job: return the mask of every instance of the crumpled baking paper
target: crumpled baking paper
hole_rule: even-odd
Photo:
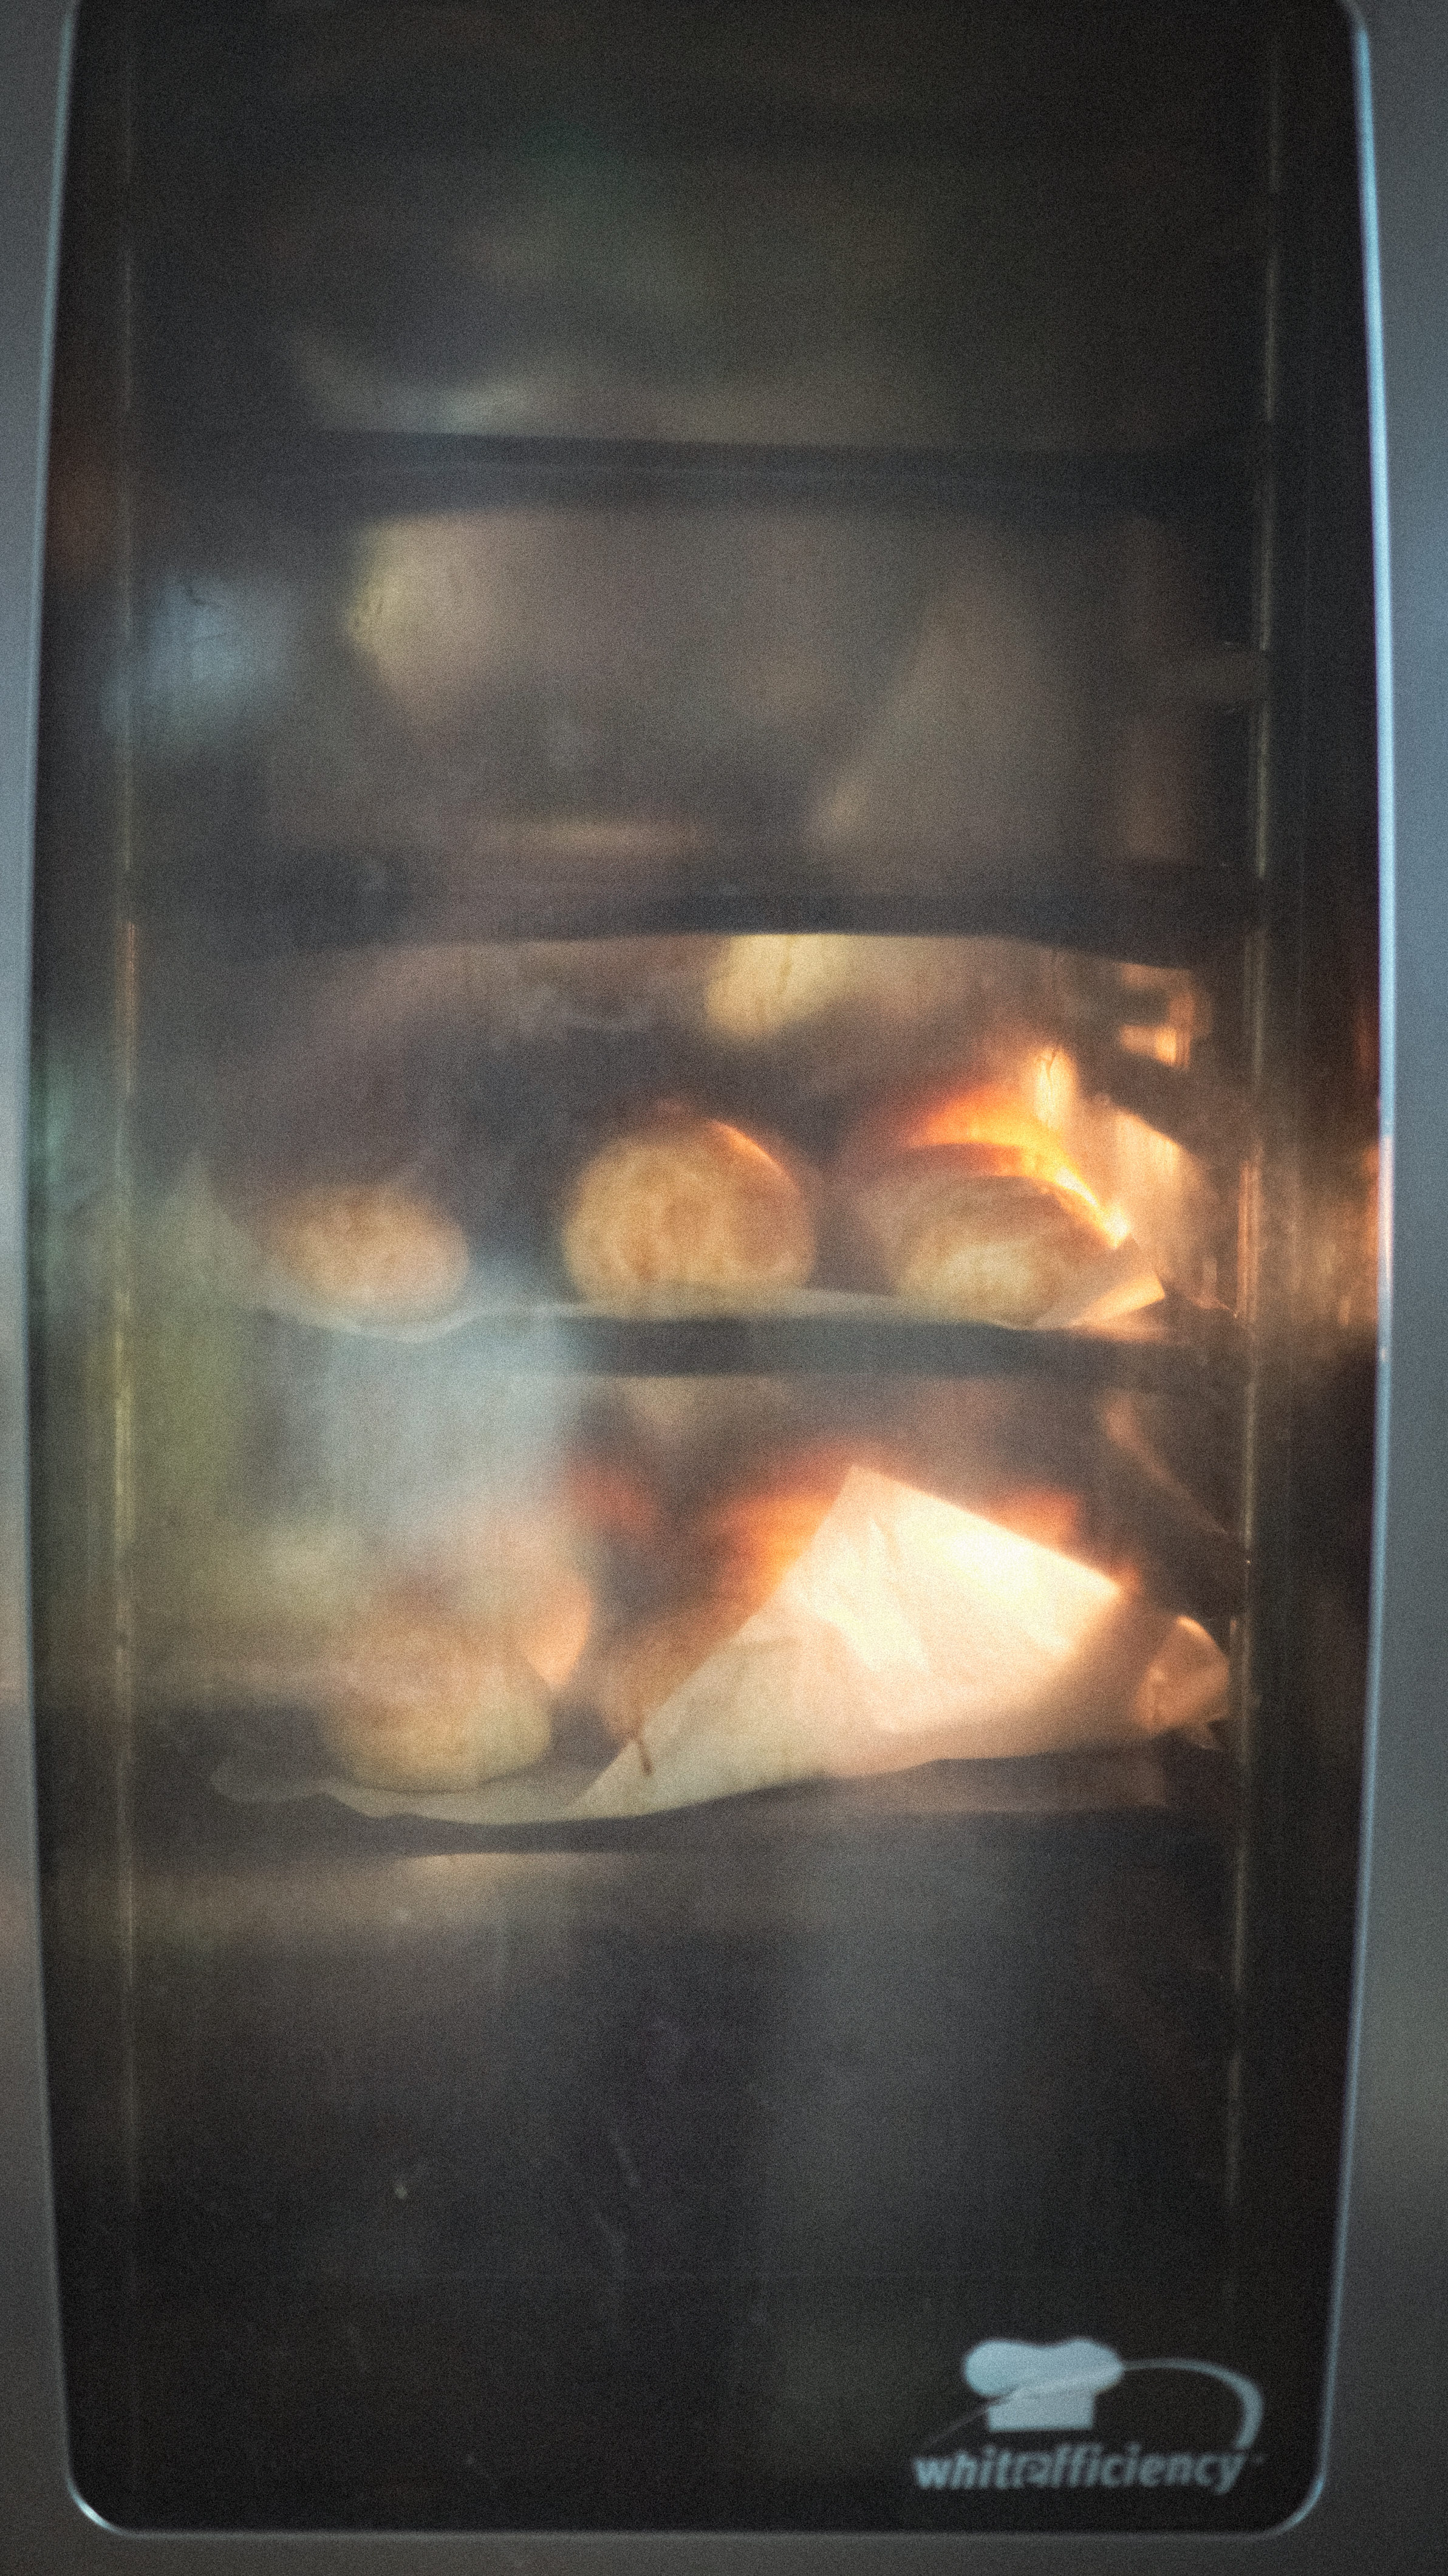
[[[853,1469],[812,1541],[762,1608],[678,1687],[577,1802],[577,1816],[629,1815],[685,1806],[788,1782],[884,1773],[945,1759],[1012,1756],[1135,1743],[1168,1729],[1206,1726],[1227,1713],[1227,1659],[1199,1624],[1165,1611],[1097,1570],[878,1472]]]

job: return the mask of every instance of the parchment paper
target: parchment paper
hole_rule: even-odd
[[[1126,1590],[1103,1573],[886,1476],[855,1468],[812,1541],[763,1607],[670,1696],[578,1802],[579,1815],[648,1813],[801,1779],[863,1777],[945,1759],[1012,1756],[1135,1743],[1172,1727],[1202,1728],[1226,1713],[1227,1659],[1203,1629]]]

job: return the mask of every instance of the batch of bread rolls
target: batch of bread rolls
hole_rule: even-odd
[[[451,1801],[486,1820],[489,1784],[566,1767],[569,1813],[624,1816],[834,1776],[861,1776],[933,1761],[1135,1742],[1172,1727],[1209,1725],[1225,1706],[1226,1660],[1205,1631],[1144,1598],[1129,1565],[1093,1561],[1070,1490],[995,1477],[966,1501],[905,1432],[810,1437],[784,1418],[761,1435],[759,1388],[722,1381],[731,1438],[720,1444],[691,1382],[660,1380],[633,1387],[692,1463],[684,1482],[576,1424],[551,1453],[544,1488],[509,1498],[486,1479],[347,1556],[325,1538],[292,1535],[314,1577],[279,1574],[278,1531],[269,1531],[270,1568],[239,1574],[237,1620],[212,1622],[226,1698],[292,1711],[312,1729],[315,1779],[388,1802]],[[785,1146],[681,1105],[663,1104],[609,1136],[576,1169],[559,1209],[560,1255],[576,1299],[618,1313],[749,1310],[833,1276],[937,1315],[1025,1326],[1058,1311],[1118,1246],[1120,1234],[1043,1123],[1007,1093],[986,1085],[877,1110],[850,1135],[831,1172],[812,1170]],[[470,1245],[454,1218],[400,1184],[307,1184],[227,1217],[287,1312],[405,1338],[445,1320],[466,1294]]]
[[[666,1100],[623,1118],[571,1174],[556,1213],[556,1260],[567,1288],[583,1304],[616,1314],[732,1313],[788,1304],[809,1289],[885,1296],[942,1318],[1016,1326],[1089,1318],[1092,1289],[1128,1237],[1126,1222],[1105,1209],[1048,1128],[1005,1089],[987,1083],[897,1102],[862,1121],[823,1170],[776,1134],[753,1133],[696,1105]],[[345,1181],[282,1189],[214,1213],[237,1245],[232,1276],[249,1275],[260,1298],[342,1325],[398,1330],[436,1325],[468,1308],[473,1260],[459,1222],[415,1186]],[[1138,1308],[1162,1296],[1161,1286],[1143,1255],[1132,1266]]]
[[[1079,1508],[1064,1490],[997,1487],[972,1508],[927,1487],[903,1442],[830,1440],[777,1447],[765,1472],[689,1499],[580,1445],[545,1501],[465,1507],[395,1551],[365,1550],[301,1601],[275,1587],[267,1636],[243,1618],[233,1634],[228,1689],[286,1716],[299,1791],[364,1792],[374,1812],[413,1804],[487,1822],[498,1783],[509,1784],[512,1820],[528,1821],[531,1773],[540,1816],[623,1817],[805,1782],[886,1773],[933,1762],[1138,1745],[1169,1729],[1208,1727],[1225,1712],[1226,1660],[1205,1629],[1152,1601],[1124,1563],[1109,1567],[1082,1537]]]
[[[302,1782],[383,1803],[450,1802],[486,1821],[496,1783],[517,1783],[508,1815],[526,1821],[532,1779],[542,1814],[618,1815],[931,1762],[1136,1742],[1169,1728],[1209,1726],[1225,1707],[1226,1661],[1206,1631],[1149,1600],[1121,1544],[1084,1520],[1074,1479],[1090,1467],[980,1438],[985,1386],[959,1381],[960,1420],[934,1446],[892,1380],[856,1421],[789,1380],[584,1379],[538,1355],[538,1326],[566,1336],[571,1314],[643,1319],[865,1313],[1026,1330],[1107,1322],[1160,1302],[1165,1290],[1123,1207],[1090,1181],[997,1048],[918,1066],[909,1033],[933,990],[952,1021],[965,943],[759,937],[670,947],[648,1005],[705,1026],[694,1067],[866,1018],[897,1075],[792,1123],[788,1079],[754,1086],[780,1110],[774,1125],[699,1078],[659,1097],[603,1085],[536,1186],[544,1239],[506,1257],[506,1182],[454,1189],[446,1154],[320,1178],[290,1149],[212,1171],[194,1154],[167,1203],[167,1257],[213,1311],[260,1315],[280,1440],[329,1446],[328,1477],[280,1477],[215,1544],[174,1630],[172,1699],[265,1716],[300,1748]],[[503,1455],[480,1385],[571,1388]],[[534,1337],[523,1379],[477,1351],[522,1315]],[[562,961],[577,1011],[612,1012],[587,957]],[[1003,949],[963,961],[979,982],[1024,971]],[[423,986],[396,999],[411,1045]],[[443,966],[472,990],[493,959]],[[507,1006],[522,1017],[537,995],[508,985]]]

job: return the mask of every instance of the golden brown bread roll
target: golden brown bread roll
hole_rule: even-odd
[[[443,1312],[458,1298],[469,1268],[468,1243],[460,1227],[424,1199],[388,1184],[315,1184],[282,1195],[265,1206],[255,1224],[256,1237],[274,1266],[308,1298],[350,1320],[395,1323],[419,1321]]]
[[[549,1750],[552,1726],[544,1682],[506,1631],[438,1608],[424,1598],[402,1595],[385,1603],[360,1622],[326,1677],[318,1719],[322,1740],[342,1770],[359,1785],[415,1795],[465,1791],[536,1762]]]
[[[1025,1326],[1037,1322],[1110,1248],[1108,1239],[1079,1202],[1051,1185],[1022,1175],[982,1173],[969,1148],[927,1149],[894,1166],[854,1192],[851,1204],[859,1229],[877,1255],[891,1290],[907,1301],[953,1317]]]
[[[1055,1138],[1011,1093],[984,1085],[881,1113],[859,1133],[841,1157],[838,1185],[856,1250],[897,1296],[960,1319],[1030,1325],[1058,1304],[1121,1238]]]
[[[587,1165],[576,1183],[565,1217],[561,1241],[570,1278],[581,1295],[599,1304],[635,1306],[680,1295],[726,1303],[799,1287],[809,1278],[815,1262],[814,1228],[803,1190],[785,1164],[748,1135],[724,1122],[681,1114],[665,1116],[608,1144]]]
[[[1028,1177],[1053,1184],[1102,1217],[1095,1195],[1070,1160],[1058,1136],[1014,1093],[999,1083],[981,1082],[892,1101],[866,1119],[844,1148],[841,1171],[866,1175],[900,1156],[931,1148],[969,1148],[976,1154],[981,1172]]]

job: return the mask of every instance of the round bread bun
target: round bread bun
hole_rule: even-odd
[[[897,1154],[947,1146],[976,1149],[981,1169],[1003,1174],[1016,1173],[1053,1182],[1088,1200],[1092,1195],[1074,1169],[1058,1136],[1007,1087],[996,1082],[978,1082],[939,1088],[885,1104],[856,1129],[841,1158],[842,1167],[864,1171],[881,1165]]]
[[[551,1740],[549,1700],[543,1681],[506,1632],[409,1600],[393,1600],[375,1611],[352,1632],[345,1656],[327,1676],[317,1720],[324,1745],[347,1777],[362,1786],[414,1795],[470,1791],[495,1777],[528,1767],[548,1752]]]
[[[314,1184],[278,1197],[263,1210],[255,1229],[263,1251],[292,1287],[320,1306],[353,1320],[400,1323],[424,1320],[447,1310],[457,1300],[469,1268],[468,1243],[460,1227],[424,1199],[388,1184]]]
[[[594,1613],[593,1592],[576,1560],[576,1534],[564,1512],[518,1504],[508,1511],[490,1499],[463,1506],[427,1531],[408,1552],[419,1589],[442,1592],[465,1620],[508,1640],[552,1691],[561,1688],[584,1649]]]
[[[872,954],[880,947],[847,934],[759,934],[730,939],[710,982],[705,1000],[708,1024],[730,1039],[755,1043],[766,1041],[798,1023],[809,1021],[854,998],[861,984],[867,983]]]
[[[784,1163],[752,1138],[722,1121],[683,1115],[665,1117],[609,1143],[585,1167],[574,1188],[561,1233],[568,1274],[581,1296],[597,1304],[635,1307],[676,1297],[733,1302],[803,1286],[815,1266],[815,1235],[804,1193]]]
[[[968,1146],[925,1147],[904,1156],[849,1192],[849,1207],[858,1235],[894,1293],[913,1304],[953,1318],[1026,1326],[1040,1320],[1111,1248],[1111,1236],[1087,1199],[1048,1180],[990,1169],[989,1150]]]

